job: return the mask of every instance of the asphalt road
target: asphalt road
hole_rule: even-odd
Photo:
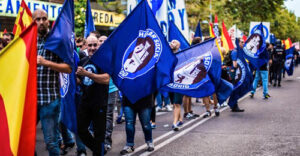
[[[153,135],[155,147],[155,151],[150,153],[144,151],[146,147],[144,143],[144,137],[139,122],[136,124],[135,151],[132,155],[175,156],[220,156],[279,156],[300,156],[300,69],[296,68],[293,76],[284,78],[282,84],[281,88],[269,86],[269,91],[271,98],[267,100],[262,99],[262,89],[258,90],[252,100],[247,94],[239,103],[240,107],[246,110],[244,113],[232,113],[227,107],[223,108],[220,117],[213,116],[206,119],[200,118],[184,121],[184,127],[177,132],[171,131],[172,116],[172,112],[164,113],[158,113],[157,118],[157,128],[153,131]],[[113,139],[113,149],[106,155],[111,156],[118,155],[125,144],[126,138],[124,124],[114,126]],[[38,128],[37,135],[37,153],[42,156],[47,155],[40,128]],[[193,111],[202,115],[205,111],[203,106],[193,100]],[[75,147],[67,155],[76,155]],[[90,150],[87,154],[91,155]]]

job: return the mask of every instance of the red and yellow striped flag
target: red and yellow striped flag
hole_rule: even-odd
[[[36,23],[33,23],[8,45],[0,53],[0,111],[0,156],[33,156],[35,148],[37,106],[37,61],[37,28]]]
[[[209,23],[209,31],[210,37],[214,38],[215,37],[217,36],[214,34],[213,25],[212,23]]]
[[[13,30],[13,32],[15,36],[19,36],[21,33],[23,31],[31,24],[33,20],[32,19],[32,14],[30,10],[26,4],[24,0],[22,0],[17,17],[15,23]]]
[[[290,38],[289,38],[284,41],[285,49],[286,50],[292,47],[292,42]]]
[[[231,38],[230,38],[226,27],[224,23],[224,21],[222,21],[222,36],[221,34],[222,47],[226,49],[227,53],[229,50],[233,50],[234,48]]]

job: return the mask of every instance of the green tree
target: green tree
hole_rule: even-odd
[[[85,20],[85,15],[84,11],[86,7],[86,0],[76,0],[74,4],[75,5],[74,9],[75,15],[75,33],[77,37],[82,37],[84,32]]]

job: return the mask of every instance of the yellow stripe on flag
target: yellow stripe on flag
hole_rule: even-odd
[[[15,23],[14,27],[13,32],[15,36],[15,37],[19,36],[22,32],[23,31],[31,24],[33,20],[32,18],[32,14],[30,10],[24,1],[25,0],[22,0],[21,4],[17,17],[15,21]]]
[[[0,79],[0,93],[3,98],[8,123],[9,135],[11,151],[13,152],[13,155],[17,155],[18,151],[19,140],[22,122],[23,113],[26,91],[28,75],[29,64],[26,55],[26,46],[24,40],[21,38],[17,38],[7,46],[0,54],[0,72],[1,70]]]
[[[224,58],[222,53],[220,45],[218,41],[219,41],[219,38],[216,38],[215,41],[219,52],[221,57],[221,61],[223,62]]]

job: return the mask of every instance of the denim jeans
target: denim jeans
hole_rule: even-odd
[[[49,156],[59,156],[60,154],[59,141],[58,143],[59,135],[60,135],[58,130],[59,122],[60,106],[61,102],[60,99],[56,99],[49,104],[47,105],[38,106],[38,120],[40,120],[41,121],[42,129],[44,137],[44,140],[46,144],[48,152],[49,152]]]
[[[157,102],[157,106],[161,108],[162,108],[163,100],[165,104],[166,107],[169,103],[170,105],[170,100],[169,96],[165,97],[162,97],[162,94],[159,92],[158,91],[156,98]]]
[[[74,143],[74,141],[71,133],[61,121],[60,123],[60,130],[64,144],[69,144]],[[86,151],[85,146],[77,134],[73,134],[75,135],[75,139],[77,148],[77,151]]]
[[[263,94],[264,96],[268,94],[268,71],[266,70],[261,70],[263,71],[257,70],[256,73],[255,78],[253,82],[253,88],[251,92],[252,93],[254,94],[256,90],[258,83],[260,79],[261,78],[262,78],[263,92]]]
[[[138,110],[135,110],[128,106],[126,106],[125,105],[124,110],[126,125],[126,131],[127,141],[126,145],[129,146],[134,146],[135,125],[136,121],[136,115],[138,114],[140,122],[141,123],[146,143],[152,143],[152,130],[150,122],[151,109],[152,109],[151,107]]]
[[[119,95],[119,91],[114,91],[116,92],[109,93],[108,98],[107,112],[106,117],[106,127],[105,140],[105,144],[111,145],[112,143],[112,134],[113,130],[114,112],[115,105],[116,106],[120,107],[121,105],[120,97]],[[120,109],[119,107],[118,110]]]

